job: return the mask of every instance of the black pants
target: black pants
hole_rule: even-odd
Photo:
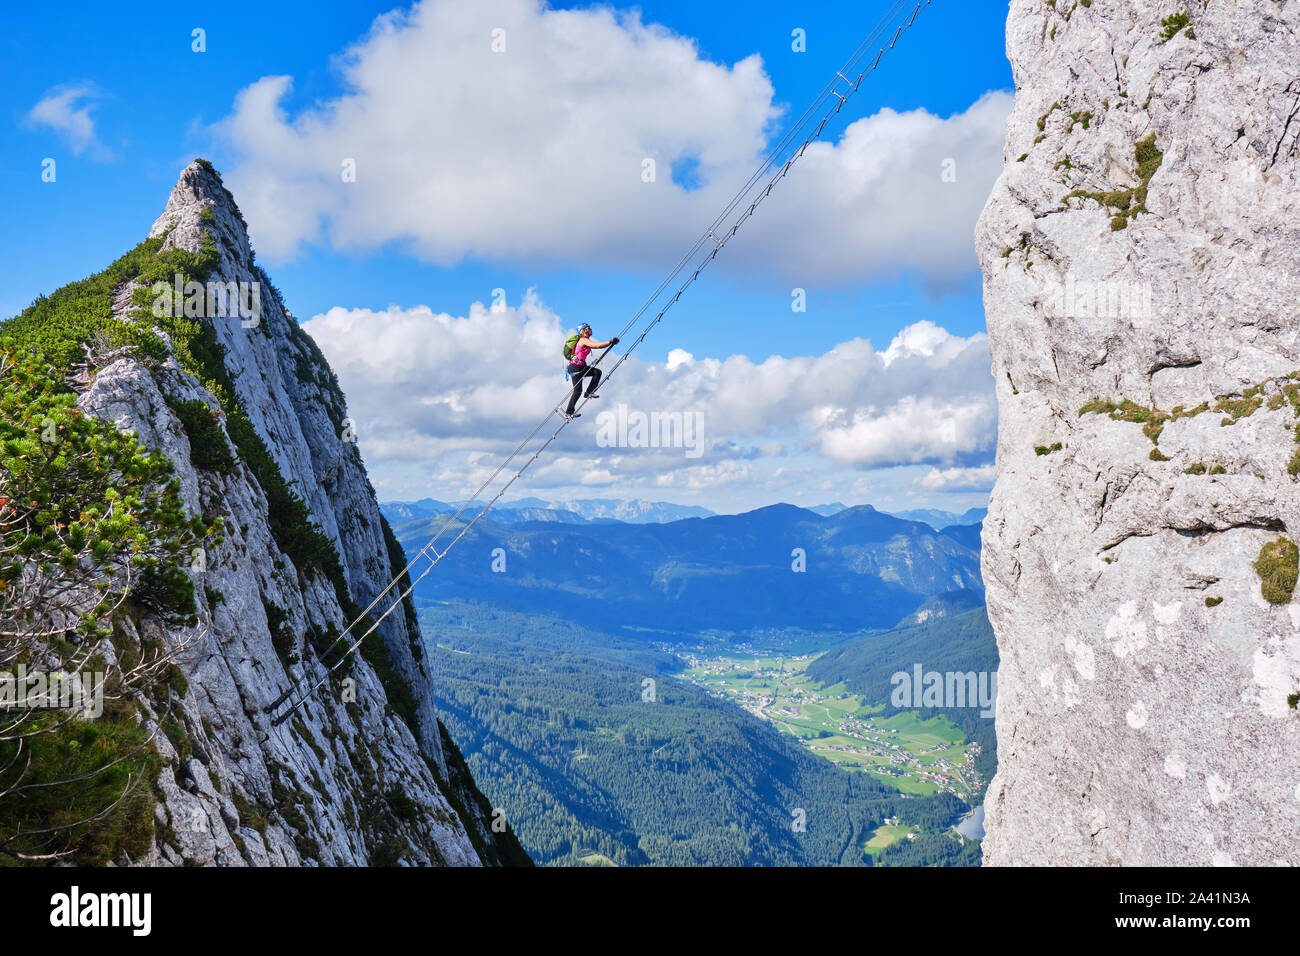
[[[588,380],[586,396],[590,397],[598,387],[601,377],[601,370],[593,366],[581,365],[572,363],[567,367],[573,383],[573,389],[567,408],[567,414],[573,415],[582,390],[582,384],[584,377]]]

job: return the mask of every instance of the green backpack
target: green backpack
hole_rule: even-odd
[[[580,333],[574,333],[567,338],[564,344],[563,351],[563,357],[567,360],[572,360],[575,347],[581,337]]]

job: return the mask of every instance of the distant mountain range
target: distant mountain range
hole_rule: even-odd
[[[696,632],[705,629],[735,631],[767,627],[847,631],[893,627],[933,596],[965,589],[982,596],[977,536],[972,549],[969,529],[957,527],[938,532],[925,523],[905,520],[866,506],[849,507],[828,516],[784,503],[736,515],[714,515],[653,524],[631,524],[619,521],[505,520],[493,510],[416,588],[417,599],[467,598],[517,610],[559,612],[580,621],[602,616],[606,605],[616,605],[616,619],[623,626]],[[408,554],[420,549],[446,522],[446,511],[404,518],[389,505],[395,533]]]
[[[855,863],[978,864],[978,850],[942,833],[966,808],[954,795],[908,795],[815,756],[742,709],[673,678],[678,660],[653,641],[797,642],[827,652],[809,664],[809,676],[828,686],[838,683],[890,709],[891,674],[914,667],[988,670],[996,666],[996,649],[984,612],[979,567],[979,524],[936,529],[863,506],[824,505],[812,510],[781,503],[738,515],[712,515],[659,523],[632,523],[604,516],[569,521],[567,512],[528,499],[481,519],[416,590],[442,715],[494,805],[504,807],[525,846],[538,862],[556,864],[850,864]],[[446,522],[448,504],[419,502],[387,507],[401,545],[412,553]],[[861,843],[891,816],[927,828],[885,860],[862,853]],[[943,711],[983,748],[975,763],[986,784],[996,762],[992,722],[969,709]],[[790,841],[784,809],[795,795],[821,823],[813,839]],[[639,695],[647,674],[658,680],[658,704],[647,709]]]
[[[618,521],[628,523],[665,523],[693,517],[712,517],[717,513],[701,506],[648,501],[640,499],[614,499],[608,498],[553,500],[528,497],[498,504],[490,513],[499,524],[515,524],[525,521],[557,521],[576,524]],[[425,498],[417,501],[398,501],[381,503],[381,509],[390,522],[453,514],[462,503]],[[905,520],[923,522],[938,531],[950,526],[981,523],[988,509],[972,508],[962,514],[932,509],[921,509],[888,513]],[[805,509],[824,517],[829,517],[851,508],[840,501],[810,507]]]
[[[972,525],[983,521],[987,514],[987,508],[971,508],[962,514],[934,509],[922,509],[894,512],[896,516],[908,520],[921,521],[938,530],[951,526],[962,525]]]
[[[630,523],[663,523],[694,517],[710,517],[715,513],[699,506],[631,499],[580,499],[553,501],[530,497],[499,504],[488,513],[500,524],[515,524],[527,521],[556,521],[574,524],[619,522]],[[459,502],[443,502],[429,497],[411,502],[396,501],[382,504],[381,508],[390,522],[453,514],[460,506]]]

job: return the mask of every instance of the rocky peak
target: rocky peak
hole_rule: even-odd
[[[160,366],[126,357],[100,369],[78,400],[84,409],[137,434],[146,446],[163,450],[175,467],[187,509],[224,518],[224,538],[192,572],[200,623],[185,629],[148,618],[130,624],[137,638],[175,647],[184,681],[168,721],[151,702],[142,703],[144,719],[170,729],[156,738],[165,762],[159,782],[153,863],[314,864],[528,862],[512,834],[491,827],[491,811],[438,719],[413,605],[398,605],[345,668],[334,673],[285,724],[272,724],[276,701],[312,688],[341,649],[333,640],[403,567],[404,559],[381,514],[346,420],[346,403],[328,362],[291,316],[266,273],[256,266],[243,218],[215,168],[201,159],[184,169],[149,237],[163,240],[156,254],[182,250],[204,275],[177,275],[177,280],[255,289],[259,305],[255,317],[208,309],[200,317],[203,356],[175,354]],[[189,429],[176,410],[197,402],[214,411],[238,462],[224,469],[206,465],[194,442],[213,440]],[[114,315],[137,322],[128,286],[113,296]]]
[[[162,249],[179,248],[195,253],[199,253],[206,239],[215,240],[222,254],[222,272],[237,271],[242,267],[253,270],[253,254],[245,221],[232,195],[224,185],[217,170],[205,160],[197,159],[183,170],[162,212],[150,229],[149,238],[164,237]]]

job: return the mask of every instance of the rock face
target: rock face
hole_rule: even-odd
[[[324,674],[321,651],[302,635],[341,630],[350,620],[327,574],[298,566],[281,550],[270,527],[268,493],[245,461],[226,474],[194,467],[188,435],[173,409],[179,402],[198,401],[219,409],[211,388],[171,359],[158,369],[124,358],[101,370],[79,399],[82,408],[137,433],[144,445],[162,449],[174,463],[188,510],[224,515],[225,539],[194,568],[200,624],[188,630],[166,629],[147,620],[140,625],[158,632],[139,636],[175,647],[187,687],[168,720],[146,703],[145,716],[166,726],[156,739],[166,763],[157,787],[155,850],[145,864],[265,865],[402,863],[467,865],[528,861],[510,832],[494,833],[490,810],[437,718],[413,608],[400,606],[367,641],[381,642],[388,653],[383,673],[355,654],[347,693],[337,675],[317,689],[291,720],[273,727],[268,709],[286,690],[306,691]],[[184,171],[151,235],[170,247],[196,252],[214,240],[219,262],[207,282],[246,284],[245,305],[261,305],[256,321],[236,315],[210,318],[236,398],[291,490],[307,504],[311,519],[336,549],[351,599],[364,608],[393,577],[393,552],[355,443],[347,440],[346,409],[329,368],[254,261],[241,215],[213,168],[199,160]],[[116,295],[117,312],[130,313],[129,288]],[[395,710],[394,694],[402,694],[401,715]]]
[[[999,410],[997,479],[983,533],[983,576],[1001,657],[997,726],[1000,766],[989,790],[984,855],[987,864],[1300,865],[1300,714],[1287,701],[1300,687],[1300,606],[1291,602],[1285,570],[1264,590],[1255,564],[1266,544],[1300,537],[1299,389],[1289,376],[1300,362],[1300,4],[1265,0],[1197,0],[1190,2],[1012,0],[1006,42],[1017,88],[1005,149],[1005,168],[976,229]]]

